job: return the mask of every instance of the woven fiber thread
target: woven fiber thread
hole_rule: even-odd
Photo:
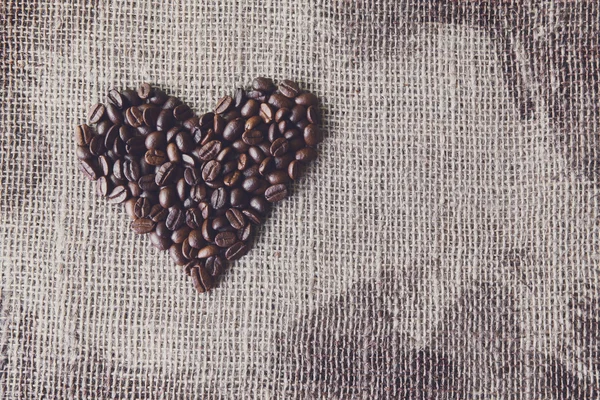
[[[226,0],[135,1],[5,0],[0,5],[0,274],[0,399],[115,398],[298,399],[591,399],[600,397],[600,247],[598,222],[600,9],[596,1],[512,1]],[[247,84],[256,76],[295,79],[322,98],[325,137],[318,160],[293,187],[293,196],[279,204],[260,231],[252,252],[232,265],[218,288],[206,296],[196,295],[188,278],[144,238],[130,231],[123,207],[108,205],[78,171],[72,128],[85,120],[87,107],[103,99],[109,87],[133,88],[146,81],[163,88],[201,112],[211,109],[219,97]]]

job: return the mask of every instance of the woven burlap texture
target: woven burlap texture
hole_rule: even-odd
[[[264,399],[268,398],[589,399],[600,396],[600,349],[598,151],[599,8],[597,2],[423,1],[382,0],[154,1],[4,0],[0,6],[1,78],[0,92],[0,398],[13,399],[151,398]],[[232,265],[217,289],[207,295],[197,295],[187,277],[144,238],[133,234],[122,206],[108,205],[78,171],[72,128],[85,120],[87,107],[104,99],[109,88],[134,88],[147,80],[189,103],[197,113],[212,109],[217,98],[251,82],[257,76],[296,80],[322,98],[325,137],[319,159],[293,187],[293,196],[278,205],[259,233],[252,252]]]

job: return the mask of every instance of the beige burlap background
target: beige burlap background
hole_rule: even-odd
[[[0,397],[8,399],[152,398],[261,399],[271,398],[406,399],[591,399],[600,397],[599,167],[599,7],[597,2],[423,1],[317,0],[159,1],[5,0],[0,5],[0,104]],[[296,79],[322,98],[326,135],[319,160],[294,187],[294,196],[276,207],[250,254],[232,266],[217,289],[205,296],[196,295],[187,277],[150,246],[148,239],[131,233],[123,208],[106,204],[77,170],[72,127],[85,119],[87,108],[112,88],[137,87],[143,80],[159,85],[201,111],[211,109],[218,97],[259,76]]]

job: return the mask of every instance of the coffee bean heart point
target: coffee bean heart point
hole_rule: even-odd
[[[139,234],[148,234],[151,244],[160,250],[168,250],[174,263],[181,266],[199,293],[207,292],[215,286],[216,278],[226,270],[227,262],[238,259],[250,251],[256,225],[263,223],[270,211],[271,204],[281,201],[290,195],[289,183],[301,178],[303,166],[317,158],[316,145],[322,140],[317,96],[300,89],[297,83],[284,79],[277,87],[271,79],[260,77],[253,80],[251,90],[237,89],[233,96],[224,96],[217,101],[214,111],[197,117],[188,105],[145,82],[136,90],[109,90],[106,104],[97,103],[89,109],[88,123],[75,127],[76,152],[80,169],[87,178],[96,181],[97,192],[113,204],[122,203],[132,220],[131,229]]]

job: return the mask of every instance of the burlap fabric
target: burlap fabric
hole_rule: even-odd
[[[0,397],[8,399],[161,398],[514,399],[591,399],[600,397],[600,246],[598,225],[600,8],[596,1],[544,1],[529,3],[502,1],[217,1],[153,1],[3,0],[0,10],[2,84],[0,88],[0,259],[1,275]],[[86,109],[111,87],[135,87],[144,81],[159,85],[201,111],[211,109],[218,97],[259,76],[296,79],[322,98],[326,135],[319,160],[294,187],[294,196],[280,204],[260,232],[253,252],[234,264],[211,295],[197,296],[186,276],[143,238],[130,231],[123,208],[106,204],[77,170],[72,127],[85,119]]]

